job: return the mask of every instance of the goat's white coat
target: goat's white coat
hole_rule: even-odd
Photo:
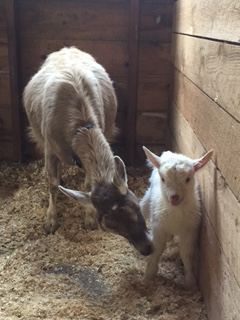
[[[150,163],[153,167],[152,173],[150,179],[150,186],[140,202],[140,206],[145,219],[150,218],[150,226],[154,249],[153,253],[149,259],[145,273],[144,280],[147,281],[152,279],[158,272],[158,262],[166,246],[167,241],[173,236],[180,236],[180,255],[184,264],[185,274],[185,287],[190,288],[196,286],[197,267],[196,254],[198,233],[201,217],[200,199],[197,181],[195,177],[195,172],[201,168],[208,162],[212,155],[212,150],[203,157],[197,160],[193,160],[181,154],[173,153],[169,151],[163,153],[161,157],[157,156],[144,147],[144,150]]]

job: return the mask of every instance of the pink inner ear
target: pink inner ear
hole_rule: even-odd
[[[158,160],[160,158],[151,152],[145,149],[146,150],[144,150],[148,159],[152,164],[154,166],[157,168],[161,167],[160,166],[160,164]]]
[[[197,162],[194,166],[195,172],[197,171],[204,166],[205,162],[204,164],[203,161],[201,161]]]
[[[206,155],[199,159],[194,166],[195,171],[199,170],[200,169],[205,165],[206,165],[209,160],[211,159],[212,155],[213,152],[211,151],[209,151]]]

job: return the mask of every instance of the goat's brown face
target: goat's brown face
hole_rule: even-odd
[[[128,189],[126,169],[123,161],[118,156],[114,156],[115,168],[115,174],[112,182],[105,182],[104,180],[92,186],[92,191],[88,193],[64,188],[60,185],[59,188],[63,193],[76,200],[83,205],[93,207],[97,212],[98,221],[103,230],[113,232],[122,236],[128,240],[142,255],[150,255],[152,252],[152,244],[147,230],[145,221],[141,213],[138,202],[134,194]]]
[[[102,183],[95,188],[91,194],[92,204],[96,208],[97,212],[98,221],[103,230],[113,232],[122,236],[128,240],[141,254],[148,255],[152,253],[152,245],[147,230],[145,221],[142,215],[135,195],[129,190],[127,190],[126,194],[122,194],[116,186],[115,184],[106,184]]]

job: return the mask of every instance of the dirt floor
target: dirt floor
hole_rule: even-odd
[[[177,249],[177,241],[170,243],[162,258],[159,273],[155,281],[151,285],[145,286],[141,283],[146,265],[147,258],[142,256],[123,238],[100,230],[86,231],[83,227],[83,209],[62,194],[59,196],[58,209],[61,216],[61,225],[55,235],[45,236],[43,228],[44,215],[48,204],[48,195],[43,170],[43,161],[37,161],[29,164],[9,164],[5,162],[0,163],[0,307],[0,319],[48,319],[127,320],[134,319],[183,320],[187,319],[196,320],[207,320],[205,308],[200,291],[188,292],[180,288],[183,281],[183,270]],[[140,198],[143,194],[148,184],[149,172],[138,169],[128,168],[129,188]],[[63,178],[66,187],[83,189],[83,173],[76,167],[65,167]]]

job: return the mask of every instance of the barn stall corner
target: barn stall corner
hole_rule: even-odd
[[[239,95],[240,67],[240,6],[237,0],[220,1],[156,0],[70,0],[0,0],[0,222],[0,284],[0,319],[152,319],[235,320],[240,317],[240,258],[239,254],[240,216],[240,174],[237,170],[240,158]],[[150,169],[146,164],[146,157],[142,149],[143,145],[159,155],[166,150],[183,153],[194,160],[213,148],[213,157],[198,177],[201,192],[203,216],[199,240],[200,250],[200,264],[199,287],[194,291],[183,290],[184,270],[178,251],[179,239],[171,241],[162,257],[156,281],[146,286],[142,282],[148,258],[143,256],[121,236],[105,232],[99,229],[90,231],[84,228],[84,213],[83,208],[61,194],[57,204],[61,225],[54,235],[46,235],[43,226],[45,214],[48,206],[48,191],[44,170],[44,161],[27,135],[28,121],[22,105],[22,90],[51,52],[58,50],[65,46],[75,46],[91,54],[107,71],[113,81],[118,101],[117,125],[121,131],[112,145],[112,150],[123,159],[127,167],[128,185],[140,201],[149,185]],[[84,189],[84,173],[79,168],[65,165],[62,177],[65,187]]]

